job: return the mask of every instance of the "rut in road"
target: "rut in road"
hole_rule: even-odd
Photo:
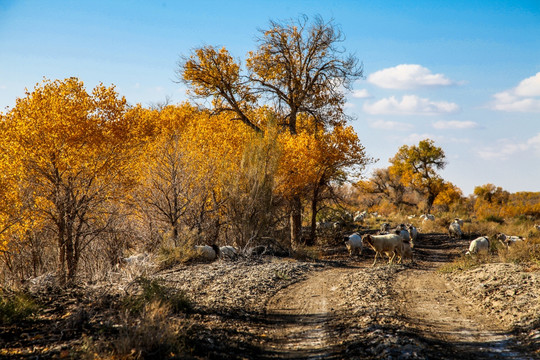
[[[292,285],[276,294],[267,305],[267,315],[269,320],[273,325],[266,335],[273,340],[268,347],[269,357],[282,358],[299,358],[306,359],[329,358],[340,353],[335,350],[328,350],[334,347],[333,331],[329,325],[332,320],[339,298],[336,294],[338,284],[346,273],[354,271],[354,269],[335,268],[312,274],[308,279]]]
[[[396,291],[397,305],[401,314],[406,320],[414,331],[422,334],[427,338],[433,341],[432,345],[433,351],[442,346],[442,352],[446,352],[450,347],[456,354],[455,358],[468,359],[533,359],[512,349],[515,341],[509,334],[509,330],[497,321],[484,315],[480,308],[461,295],[452,290],[442,277],[432,271],[412,270],[406,270],[397,275],[394,285]]]
[[[435,271],[436,267],[451,260],[447,242],[430,241],[429,245],[417,250],[419,257],[416,263],[405,266],[400,265],[371,267],[371,257],[364,256],[364,260],[349,267],[329,268],[313,273],[306,279],[281,290],[267,303],[266,312],[269,325],[266,329],[265,358],[326,359],[349,357],[362,358],[392,358],[401,351],[408,351],[412,358],[467,359],[534,359],[534,357],[514,350],[515,341],[506,328],[495,319],[482,314],[481,308],[450,288],[442,276]]]

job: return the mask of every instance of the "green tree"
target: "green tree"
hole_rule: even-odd
[[[404,184],[412,189],[425,196],[426,200],[426,212],[430,212],[437,195],[444,190],[444,181],[436,171],[444,169],[446,164],[444,151],[439,147],[435,146],[433,140],[426,139],[419,142],[419,144],[411,146],[403,145],[398,151],[394,157],[389,160],[391,164],[389,169],[390,174],[399,176]]]

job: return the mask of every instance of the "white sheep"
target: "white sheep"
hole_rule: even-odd
[[[524,238],[519,236],[509,236],[502,233],[500,233],[496,235],[496,239],[504,246],[508,248],[518,242],[524,241]]]
[[[411,242],[410,244],[411,248],[414,248],[415,243],[418,238],[418,232],[417,228],[413,225],[411,224],[407,224],[407,228],[409,232],[411,238]]]
[[[469,249],[466,253],[466,255],[477,254],[482,252],[487,254],[489,251],[490,244],[489,239],[487,236],[483,236],[475,239],[471,241],[469,248]]]
[[[354,217],[353,220],[353,222],[357,223],[359,222],[363,222],[365,218],[365,214],[363,213],[359,213],[357,212]]]
[[[220,258],[224,259],[228,259],[233,260],[237,258],[238,254],[238,253],[237,249],[232,246],[221,246],[219,249],[219,254]]]
[[[361,236],[357,233],[354,233],[353,235],[343,237],[346,239],[346,246],[351,256],[357,253],[358,253],[359,256],[361,254],[363,249],[363,245]]]
[[[144,253],[139,253],[141,254],[137,254],[124,258],[122,258],[121,261],[124,264],[131,265],[136,264],[140,264],[146,261],[149,256],[148,254]]]
[[[377,256],[382,256],[384,252],[389,258],[389,264],[391,264],[396,255],[396,248],[398,252],[403,252],[403,242],[402,237],[396,234],[376,235],[372,235],[368,234],[363,237],[363,243],[368,246],[372,248],[375,252],[375,258],[372,266],[374,266],[377,260]]]
[[[428,221],[433,221],[435,220],[435,216],[431,214],[423,214],[420,216],[420,220],[421,218],[423,222]]]
[[[381,233],[386,234],[388,233],[391,227],[391,225],[390,224],[385,222],[386,223],[381,224],[380,231]]]
[[[461,227],[458,221],[454,221],[449,225],[449,229],[448,229],[450,237],[452,238],[461,239],[462,235],[462,232]]]
[[[401,236],[403,240],[409,242],[411,238],[410,235],[410,234],[405,224],[401,224],[396,228],[395,233]]]
[[[220,248],[216,245],[214,244],[210,246],[206,245],[196,245],[195,244],[194,249],[197,254],[199,259],[209,261],[213,261],[217,259],[220,253]]]
[[[403,241],[402,247],[400,247],[396,248],[396,252],[399,258],[398,263],[400,263],[404,260],[406,259],[410,259],[410,263],[414,261],[413,256],[412,246],[410,242],[406,241]]]

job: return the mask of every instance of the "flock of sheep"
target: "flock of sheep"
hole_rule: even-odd
[[[375,258],[372,265],[376,264],[377,258],[386,255],[391,263],[397,258],[397,262],[400,263],[405,259],[409,259],[413,262],[413,255],[412,251],[415,242],[418,236],[418,229],[411,224],[401,224],[394,228],[388,223],[383,223],[377,235],[373,235],[367,234],[362,237],[357,233],[344,237],[345,242],[350,255],[361,254],[363,247],[370,247],[375,253]],[[482,253],[488,254],[490,247],[490,241],[488,236],[481,236],[471,241],[466,255],[474,255]],[[455,218],[448,228],[449,236],[454,239],[461,239],[463,235],[463,219]],[[515,244],[524,241],[524,238],[520,236],[510,236],[499,232],[495,237],[504,247],[509,248]],[[423,222],[428,221],[434,221],[435,217],[430,214],[424,214],[419,217]],[[535,225],[535,228],[540,231],[540,225]]]
[[[370,248],[375,252],[374,267],[379,257],[387,256],[390,264],[395,260],[400,263],[407,259],[413,263],[413,249],[419,235],[419,231],[413,224],[400,224],[396,228],[385,222],[381,226],[377,234],[366,234],[362,236],[358,233],[344,236],[345,244],[350,255],[360,255],[364,247]],[[232,246],[202,245],[195,245],[193,249],[197,259],[203,261],[213,261],[219,259],[234,260],[241,256],[259,256],[268,252],[268,246],[258,246],[240,251]],[[466,255],[473,255],[481,253],[488,253],[490,248],[490,240],[488,236],[481,236],[471,241]],[[463,235],[463,219],[455,218],[448,228],[449,237],[453,239],[461,239]],[[512,236],[500,233],[495,237],[504,247],[509,248],[515,244],[524,241],[524,237]],[[316,224],[319,230],[340,230],[342,225],[338,222],[324,222]],[[139,254],[122,259],[122,263],[128,263],[144,261],[148,255]],[[357,212],[354,216],[354,222],[362,222],[368,216],[378,217],[378,214],[371,214],[365,212]],[[421,222],[434,221],[435,217],[429,213],[420,216]],[[540,225],[533,226],[540,232]],[[408,218],[414,218],[414,214]]]

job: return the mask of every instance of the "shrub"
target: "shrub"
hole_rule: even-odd
[[[30,296],[22,293],[15,293],[17,294],[10,295],[0,294],[0,323],[8,324],[18,322],[26,319],[37,312],[38,306]]]
[[[504,223],[504,221],[505,221],[503,217],[494,215],[489,215],[485,217],[485,221],[490,222],[494,222],[500,224]]]
[[[507,249],[505,248],[501,248],[498,253],[500,261],[504,262],[521,263],[536,263],[540,264],[540,241],[532,240],[515,243]]]
[[[490,255],[479,254],[477,255],[463,255],[457,258],[452,262],[444,265],[437,269],[438,272],[443,273],[452,273],[452,272],[469,270],[477,267],[483,264],[491,261]]]
[[[151,302],[157,302],[168,305],[174,313],[186,312],[191,311],[192,307],[191,301],[183,291],[174,291],[163,286],[155,279],[150,280],[150,279],[144,277],[140,277],[134,282],[141,287],[141,293],[137,295],[132,295],[125,298],[123,302],[124,308],[130,312],[136,314],[141,313],[145,305]]]
[[[173,358],[184,351],[183,337],[180,333],[179,328],[170,319],[172,311],[171,307],[167,304],[157,301],[151,301],[143,306],[142,310],[139,317],[127,316],[125,318],[118,337],[112,344],[112,358],[129,359],[158,359]]]

